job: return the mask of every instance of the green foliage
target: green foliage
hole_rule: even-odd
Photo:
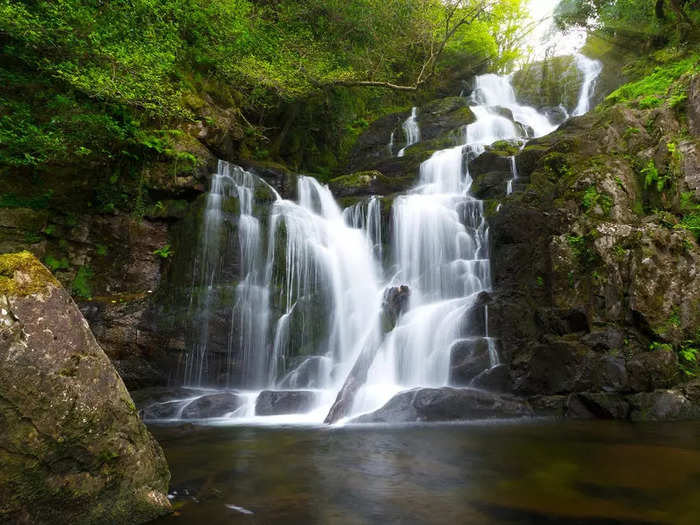
[[[589,211],[594,210],[598,205],[603,213],[607,215],[611,210],[613,203],[612,199],[608,195],[599,193],[595,186],[590,186],[583,195],[582,206],[585,211]]]
[[[50,255],[45,257],[43,263],[53,272],[60,270],[64,270],[69,269],[70,265],[67,258],[57,259]]]
[[[670,0],[659,3],[654,0],[561,0],[555,11],[555,21],[560,28],[581,27],[600,32],[608,38],[628,40],[639,45],[650,43],[684,42],[698,37],[694,32],[700,19],[694,2],[686,0]]]
[[[700,370],[700,343],[696,340],[687,340],[689,341],[684,341],[678,351],[679,363],[679,367],[684,376],[691,378],[697,377],[698,373]]]
[[[167,259],[173,255],[174,255],[174,249],[173,251],[170,244],[167,244],[162,247],[154,251],[153,254],[163,259]]]
[[[655,188],[659,193],[663,190],[668,180],[668,179],[665,175],[661,175],[658,171],[653,160],[650,160],[646,166],[641,171],[641,173],[644,178],[644,189]]]
[[[81,266],[78,270],[71,287],[73,294],[79,298],[88,299],[92,298],[92,291],[90,281],[95,273],[87,266]]]
[[[626,84],[614,91],[606,98],[606,102],[611,104],[636,101],[637,105],[640,109],[647,109],[660,106],[666,98],[674,108],[686,96],[687,86],[685,82],[679,82],[679,79],[700,71],[700,55],[691,52],[689,56],[677,58],[668,63],[656,66],[647,74],[638,80]]]
[[[700,204],[698,204],[694,194],[691,192],[685,192],[681,194],[680,205],[680,209],[682,216],[680,222],[677,227],[685,229],[691,232],[695,235],[696,239],[700,239]]]
[[[42,195],[27,198],[18,196],[12,193],[0,195],[0,208],[30,208],[35,210],[39,210],[48,208],[50,200],[53,194],[54,193],[50,190]]]

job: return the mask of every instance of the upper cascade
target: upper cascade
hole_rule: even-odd
[[[225,237],[221,234],[232,219],[224,212],[228,198],[238,200],[236,240],[240,262],[231,308],[227,385],[250,389],[247,401],[231,415],[241,421],[292,421],[331,422],[378,409],[397,393],[411,387],[478,384],[480,374],[499,364],[498,346],[488,329],[488,293],[491,289],[489,230],[482,201],[470,195],[472,181],[467,162],[482,153],[489,144],[504,140],[520,143],[553,132],[557,126],[534,108],[519,103],[508,75],[487,74],[477,77],[469,102],[476,119],[455,135],[455,146],[436,152],[420,165],[418,184],[392,201],[390,226],[383,218],[384,197],[374,195],[341,210],[328,187],[309,177],[298,177],[296,202],[282,198],[253,173],[221,161],[207,199],[197,275],[196,318],[212,317],[210,306],[227,287]],[[311,400],[291,416],[259,416],[256,400],[261,389],[313,389]],[[214,381],[209,364],[209,322],[201,324],[186,368],[188,384],[204,386]],[[584,58],[576,59],[585,77],[578,108],[587,108],[600,64]],[[421,140],[415,107],[403,125],[407,146]],[[401,293],[402,308],[394,312],[390,326],[385,322],[387,297]],[[256,196],[261,191],[273,196],[268,207],[257,205]],[[511,193],[518,171],[511,157],[512,177],[506,193]],[[459,363],[466,359],[479,364],[465,372]]]

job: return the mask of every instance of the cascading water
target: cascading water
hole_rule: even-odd
[[[412,145],[420,141],[421,137],[420,133],[420,129],[417,121],[418,109],[417,107],[413,107],[410,115],[402,125],[403,130],[406,138],[406,145],[398,153],[397,157],[403,157],[407,148]]]
[[[267,207],[256,206],[256,187],[266,184],[250,172],[220,163],[207,199],[197,282],[196,319],[206,319],[217,296],[226,244],[224,207],[228,198],[238,201],[237,242],[240,253],[240,274],[232,310],[229,367],[239,368],[240,380],[234,385],[250,390],[239,394],[247,402],[231,416],[237,420],[280,422],[280,418],[255,416],[255,402],[261,389],[310,389],[318,394],[314,406],[282,420],[286,422],[321,422],[358,361],[372,356],[346,414],[353,416],[379,408],[399,391],[418,386],[444,386],[450,382],[451,353],[460,345],[481,341],[487,343],[490,366],[500,364],[496,341],[488,333],[488,307],[482,293],[490,291],[489,233],[482,202],[468,193],[473,182],[465,161],[476,157],[495,141],[506,140],[516,145],[551,132],[557,127],[535,109],[518,104],[509,76],[485,75],[478,77],[470,101],[476,121],[462,129],[453,147],[436,152],[421,165],[417,186],[393,201],[391,226],[382,225],[382,197],[371,196],[342,211],[327,188],[309,176],[298,178],[298,202],[276,197]],[[209,323],[202,322],[186,367],[189,384],[207,384]],[[386,334],[380,320],[385,289],[407,285],[411,295],[406,309]],[[408,142],[419,140],[416,107],[404,125]],[[582,66],[585,80],[578,107],[589,103],[593,83]],[[518,178],[515,156],[510,158],[512,176],[506,193],[511,193]]]
[[[574,116],[578,116],[583,115],[589,111],[592,98],[598,78],[602,70],[602,63],[597,60],[593,60],[579,53],[574,54],[576,66],[583,75],[583,80],[578,103],[572,114]]]

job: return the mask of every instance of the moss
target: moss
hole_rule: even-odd
[[[331,179],[330,183],[335,186],[341,186],[347,188],[359,188],[367,186],[371,183],[374,178],[381,177],[385,177],[378,171],[363,171],[338,177]]]
[[[501,140],[494,143],[486,148],[488,152],[504,157],[509,157],[514,156],[518,154],[520,150],[520,146],[517,144],[510,141],[505,140]]]
[[[36,257],[29,252],[24,252],[0,255],[0,295],[25,296],[40,292],[50,287],[60,287],[59,283],[47,268],[42,265]]]
[[[89,299],[92,295],[92,291],[90,281],[93,276],[93,272],[88,266],[83,266],[78,269],[78,271],[71,286],[73,294],[80,298]]]

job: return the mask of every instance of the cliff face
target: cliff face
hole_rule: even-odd
[[[691,81],[688,106],[641,109],[634,104],[616,104],[564,124],[557,132],[529,143],[517,157],[520,191],[498,201],[502,206],[490,216],[494,289],[491,323],[500,334],[515,391],[523,395],[559,396],[542,403],[560,403],[554,412],[615,417],[662,417],[649,407],[664,403],[663,396],[679,396],[664,417],[688,416],[682,385],[672,394],[658,392],[640,397],[629,394],[666,389],[683,383],[696,372],[695,355],[700,344],[700,254],[693,226],[697,210],[698,136],[694,129],[697,80]],[[583,405],[578,397],[565,401],[564,394],[598,392]]]
[[[167,495],[169,472],[162,450],[140,420],[124,384],[93,336],[74,302],[46,268],[28,252],[0,256],[0,465],[0,522],[36,524],[53,523],[143,523],[170,511]]]

